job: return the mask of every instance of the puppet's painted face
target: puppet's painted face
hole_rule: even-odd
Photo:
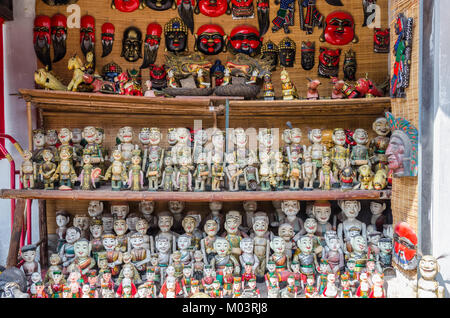
[[[357,144],[362,145],[368,144],[367,143],[369,139],[367,131],[366,131],[363,129],[357,128],[354,133],[353,138]]]
[[[122,42],[122,51],[121,56],[125,58],[126,61],[130,62],[134,62],[141,58],[142,56],[141,50],[142,46],[142,32],[137,28],[132,26],[127,28],[124,32]]]
[[[230,45],[235,53],[241,53],[253,56],[259,53],[262,44],[259,32],[255,27],[246,25],[236,26],[231,32],[230,37]]]
[[[329,206],[314,206],[313,211],[314,211],[314,215],[318,223],[323,224],[327,223],[330,217],[331,213],[331,207]]]
[[[165,41],[166,49],[170,52],[174,53],[178,53],[186,50],[188,37],[188,30],[186,26],[182,20],[178,18],[174,18],[165,25],[164,29]]]
[[[316,220],[312,218],[309,218],[305,220],[304,225],[305,229],[308,234],[312,234],[316,232],[317,230],[317,222]]]
[[[298,201],[294,200],[286,200],[282,202],[282,211],[288,216],[296,216],[300,209],[300,206]]]
[[[375,132],[380,136],[387,136],[390,132],[390,130],[388,122],[386,118],[382,117],[380,117],[373,123],[372,127]]]
[[[335,129],[332,136],[332,139],[335,145],[344,146],[346,142],[346,138],[345,131],[342,129]]]
[[[226,47],[226,41],[227,37],[224,31],[220,26],[216,25],[202,25],[198,30],[196,34],[196,47],[198,51],[206,55],[216,55],[222,52]]]
[[[242,241],[241,239],[240,247],[242,251],[242,252],[251,254],[253,253],[254,245],[253,240],[251,239],[243,239]]]
[[[231,246],[230,248],[230,244],[226,239],[222,238],[217,238],[219,239],[216,239],[213,245],[214,249],[220,257],[221,256],[225,256],[229,253]]]
[[[184,250],[188,249],[191,245],[191,238],[188,236],[182,235],[184,236],[180,236],[177,241],[177,245],[179,250]]]
[[[303,236],[298,240],[297,245],[303,253],[307,253],[306,254],[311,252],[313,248],[313,242],[311,237],[307,236]]]
[[[80,39],[81,49],[85,57],[88,52],[93,52],[94,50],[95,38],[95,20],[92,16],[88,15],[86,15],[81,18],[80,25]]]
[[[209,236],[214,236],[217,234],[218,230],[218,225],[216,221],[214,220],[209,220],[205,222],[204,229],[205,233]]]
[[[351,42],[356,43],[359,41],[355,34],[355,24],[352,15],[346,12],[340,11],[335,11],[328,15],[325,22],[326,26],[324,29],[323,37],[326,42],[330,44],[338,46],[342,46],[347,44]]]
[[[98,132],[96,128],[92,126],[88,126],[83,129],[82,137],[89,143],[94,143],[97,137]]]
[[[142,201],[139,206],[140,208],[140,212],[145,215],[149,215],[153,213],[154,209],[154,201]]]
[[[286,241],[291,240],[295,233],[293,227],[289,224],[287,223],[280,225],[278,231],[278,235]]]
[[[365,251],[367,247],[367,243],[365,238],[362,236],[359,235],[354,237],[351,240],[351,245],[354,250],[359,253],[363,252]]]
[[[128,214],[129,210],[129,209],[128,205],[124,204],[126,205],[113,205],[111,208],[111,214],[117,218],[120,219],[125,219]]]
[[[179,214],[184,210],[185,204],[183,201],[169,201],[168,205],[169,211],[173,213],[174,214]]]
[[[170,216],[160,216],[158,219],[158,227],[160,228],[161,232],[169,232],[173,224],[173,218]]]
[[[355,218],[358,216],[360,209],[360,203],[357,201],[352,201],[348,200],[350,201],[344,201],[342,205],[342,209],[344,213],[347,218]]]
[[[270,243],[270,246],[273,251],[278,254],[280,254],[284,253],[286,248],[286,244],[284,239],[280,237],[274,237]]]
[[[118,235],[124,235],[126,232],[128,228],[126,221],[122,219],[120,219],[114,221],[114,227],[113,225],[114,232]]]
[[[92,237],[96,238],[100,238],[102,234],[103,229],[102,225],[96,224],[90,226],[90,231],[92,235]]]
[[[103,211],[103,204],[99,201],[97,201],[93,200],[95,201],[90,201],[88,207],[88,213],[90,217],[98,217]]]

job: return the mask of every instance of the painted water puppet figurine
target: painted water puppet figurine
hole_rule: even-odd
[[[84,148],[86,150],[87,150],[91,157],[92,163],[97,164],[104,162],[104,159],[99,146],[97,142],[98,130],[93,126],[87,126],[83,128],[82,135],[83,140],[81,141],[85,143]]]
[[[378,135],[372,139],[369,145],[369,150],[370,160],[371,164],[375,166],[376,171],[380,168],[384,168],[388,165],[388,160],[386,155],[386,151],[390,141],[390,137],[386,137],[390,134],[390,129],[388,121],[385,117],[379,117],[373,122],[372,127],[373,131]]]
[[[211,168],[211,175],[212,179],[211,184],[211,190],[214,191],[221,191],[221,186],[225,172],[224,174],[224,169],[222,161],[222,157],[221,153],[215,153],[213,156],[212,161],[213,159],[213,164]]]
[[[253,239],[254,253],[258,259],[259,264],[254,271],[258,278],[264,276],[265,269],[269,258],[270,252],[270,242],[268,232],[269,223],[269,219],[266,213],[262,212],[256,212],[253,217]]]
[[[271,74],[267,73],[266,73],[263,78],[264,84],[263,82],[264,100],[274,100],[275,98],[275,93],[271,78]]]
[[[28,283],[29,286],[32,283],[31,278],[33,273],[37,272],[40,274],[41,270],[40,265],[36,260],[36,254],[37,246],[33,244],[28,244],[30,245],[26,245],[21,248],[21,257],[24,262],[23,263],[20,267],[20,268],[23,272],[24,273]]]
[[[113,159],[112,163],[108,168],[102,180],[108,181],[107,180],[111,179],[111,189],[114,191],[119,191],[123,189],[128,180],[127,176],[126,169],[122,161],[122,153],[119,149],[115,149],[112,154]]]
[[[346,135],[344,129],[340,128],[337,128],[333,130],[332,138],[334,145],[331,151],[331,160],[333,164],[333,168],[334,178],[336,181],[338,180],[340,171],[341,171],[350,164],[349,158],[350,156],[350,150],[346,146]]]
[[[318,224],[317,220],[314,217],[314,215],[310,215],[313,217],[309,217],[305,220],[304,225],[304,227],[306,232],[305,236],[307,236],[311,238],[313,243],[313,251],[316,255],[317,257],[321,257],[323,248],[322,245],[320,238],[316,235]],[[294,236],[294,241],[297,241],[297,234],[295,238]]]
[[[417,292],[418,298],[444,298],[445,294],[444,287],[439,285],[439,282],[435,279],[439,272],[440,268],[438,263],[438,259],[430,255],[424,255],[420,260],[418,266],[420,277],[418,281]]]
[[[259,267],[259,259],[255,253],[254,255],[254,240],[248,237],[242,239],[240,243],[240,248],[242,253],[239,257],[240,264],[242,269],[244,269],[246,275],[242,277],[243,279],[243,284],[251,278],[254,277],[256,269]]]
[[[336,285],[335,286],[336,280],[336,275],[332,273],[331,273],[327,275],[327,283],[321,295],[321,297],[326,298],[337,298],[339,294],[339,291]]]
[[[312,145],[308,147],[308,151],[311,153],[311,157],[312,161],[319,170],[322,166],[322,162],[323,152],[326,151],[326,147],[322,143],[322,130],[320,129],[311,129],[308,134],[308,138],[311,144]]]
[[[105,250],[102,243],[102,236],[103,232],[102,221],[99,219],[91,219],[89,228],[91,236],[90,242],[92,255],[96,261],[98,258],[98,254],[102,252]]]
[[[47,16],[43,15],[39,15],[34,19],[33,40],[34,48],[36,55],[40,61],[49,72],[52,68],[51,61],[50,53],[51,35],[51,18]]]
[[[129,239],[131,247],[130,251],[131,257],[131,261],[136,269],[141,275],[146,273],[146,269],[147,265],[146,264],[150,262],[150,258],[151,254],[150,249],[145,244],[145,239],[143,233],[136,232],[131,235]]]
[[[338,225],[337,233],[341,241],[342,246],[344,247],[344,251],[349,251],[349,248],[345,246],[350,242],[351,238],[360,235],[365,239],[367,238],[366,231],[366,224],[356,219],[361,209],[361,203],[358,201],[353,201],[349,200],[345,201],[343,200],[339,200],[338,203],[339,206],[342,210],[346,218],[342,223]]]
[[[341,52],[340,48],[334,50],[329,48],[321,47],[320,49],[319,60],[318,75],[325,78],[338,77],[339,69],[339,64]]]
[[[309,100],[316,100],[320,99],[319,95],[318,88],[321,84],[322,83],[318,80],[312,80],[308,78],[307,91],[306,98]]]
[[[304,190],[313,190],[314,182],[316,180],[317,176],[317,167],[312,160],[312,158],[311,151],[305,148],[304,155],[303,154],[304,161],[302,165],[301,164],[302,178],[304,181]]]
[[[189,166],[191,162],[191,158],[187,155],[183,155],[178,159],[179,165],[176,178],[176,183],[179,191],[182,192],[192,191],[192,174],[190,170]]]
[[[247,164],[245,168],[243,170],[244,179],[245,183],[245,189],[248,191],[256,191],[257,187],[260,182],[258,168],[256,167],[257,163],[257,159],[255,155],[251,154],[250,154],[247,159]]]
[[[377,53],[389,53],[390,45],[390,30],[389,28],[385,29],[378,28],[374,28],[374,52]]]
[[[212,259],[210,263],[213,269],[215,269],[217,275],[223,277],[223,271],[227,264],[233,264],[233,271],[234,275],[240,275],[240,267],[239,262],[235,256],[231,252],[230,254],[231,249],[231,245],[227,239],[219,237],[215,241],[213,245],[216,253]]]
[[[35,167],[33,164],[32,160],[32,156],[33,156],[31,152],[27,150],[25,150],[22,155],[23,159],[21,166],[20,173],[20,179],[25,189],[33,189],[35,186],[35,182],[37,175]]]
[[[164,163],[165,167],[161,178],[161,184],[158,186],[161,187],[166,191],[173,191],[176,184],[176,176],[178,172],[176,167],[174,167],[172,157],[168,154],[164,159]]]
[[[309,70],[310,70],[314,67],[315,63],[315,42],[307,41],[309,42],[302,41],[301,50],[301,64],[303,69],[308,71]]]
[[[71,156],[68,150],[63,149],[60,154],[60,160],[55,172],[50,180],[52,182],[58,180],[60,185],[58,190],[70,190],[73,188],[73,184],[77,181],[77,177],[72,163]]]
[[[205,237],[201,239],[200,243],[201,249],[203,256],[203,260],[205,264],[210,264],[211,260],[214,256],[216,252],[214,249],[214,243],[217,238],[218,228],[219,228],[218,224],[215,220],[211,219],[205,222],[204,229],[206,235]]]
[[[86,275],[91,269],[93,269],[96,263],[95,259],[90,256],[91,251],[92,247],[90,243],[87,239],[82,238],[74,243],[74,247],[75,257],[73,262],[69,265],[68,269],[69,273],[75,270],[80,270],[82,276]]]
[[[78,228],[74,227],[69,227],[66,232],[65,242],[60,248],[58,253],[61,258],[62,262],[62,266],[66,269],[73,261],[75,257],[74,248],[74,243],[78,240],[79,240],[81,236],[81,232]]]
[[[73,226],[79,229],[81,234],[81,238],[85,238],[88,239],[90,235],[89,230],[89,226],[90,220],[89,216],[88,216],[84,214],[76,214],[73,219]]]
[[[140,150],[135,150],[134,152],[133,150],[133,155],[131,158],[131,165],[129,166],[128,181],[128,188],[132,190],[133,191],[141,191],[143,188],[143,172],[141,167],[141,163]]]
[[[280,66],[287,67],[293,67],[295,62],[296,52],[296,46],[295,41],[288,37],[283,38],[278,45],[279,49],[279,56]]]
[[[343,272],[344,266],[344,253],[341,246],[339,239],[334,231],[333,231],[332,235],[326,235],[325,237],[326,245],[323,250],[322,259],[327,260],[331,270],[335,275],[339,275],[342,270]]]
[[[55,161],[59,161],[58,154],[58,150],[56,146],[58,142],[58,134],[56,130],[54,129],[48,129],[45,134],[45,148],[53,152]],[[69,153],[72,154],[72,150],[69,150]]]
[[[282,223],[278,228],[278,236],[284,239],[285,243],[285,253],[290,260],[292,259],[293,251],[296,249],[294,240],[295,234],[293,226],[289,223]]]
[[[123,253],[127,252],[128,250],[128,235],[126,235],[126,234],[128,230],[128,225],[125,219],[115,219],[114,222],[113,229],[116,235],[116,238],[118,242],[118,244],[117,248]]]
[[[227,36],[225,32],[221,26],[214,24],[207,24],[201,26],[197,31],[195,35],[195,49],[202,53],[206,55],[216,55],[222,52],[226,52],[227,46]]]
[[[402,118],[395,118],[391,113],[387,112],[385,114],[392,132],[388,148],[386,150],[386,155],[388,158],[388,168],[393,170],[393,177],[418,176],[418,130],[408,121]]]
[[[241,253],[240,246],[240,242],[243,237],[248,237],[248,235],[238,229],[242,223],[242,217],[239,211],[232,210],[227,212],[225,221],[224,228],[226,232],[222,236],[226,238],[226,240],[230,243],[231,253],[238,259]]]
[[[80,186],[82,190],[92,190],[96,188],[95,179],[101,172],[100,168],[94,168],[94,167],[91,162],[91,158],[89,154],[84,154],[83,157],[83,165],[82,170],[78,179],[80,182]]]
[[[179,18],[175,17],[167,22],[164,27],[164,34],[165,40],[166,50],[173,53],[179,53],[185,51],[187,48],[188,33],[188,29],[185,23]]]
[[[345,54],[345,56],[343,64],[344,80],[349,81],[356,81],[356,76],[357,66],[356,55],[355,51],[352,50],[354,49],[349,49]]]
[[[283,68],[283,69],[280,74],[281,85],[282,91],[283,100],[289,100],[298,99],[299,97],[297,90],[294,84],[290,79],[288,72]]]
[[[158,189],[159,185],[159,179],[161,176],[161,159],[157,150],[155,149],[151,149],[148,158],[149,158],[149,162],[148,167],[146,171],[146,176],[148,180],[148,186],[150,191],[155,191]]]
[[[278,236],[274,236],[276,237],[273,237],[270,243],[270,247],[273,251],[273,253],[268,260],[272,260],[274,263],[275,261],[276,268],[276,272],[280,274],[283,278],[283,274],[287,272],[290,267],[290,261],[287,255],[286,254],[286,244],[284,239]]]
[[[359,128],[354,131],[353,138],[356,143],[356,145],[352,147],[352,150],[350,156],[350,162],[353,168],[357,170],[360,166],[367,165],[371,166],[369,159],[369,151],[367,146],[368,140],[368,135],[367,131],[361,128]]]
[[[198,155],[197,160],[196,168],[193,175],[195,182],[194,192],[195,191],[204,191],[207,180],[209,176],[209,167],[207,163],[207,155],[204,151]]]
[[[272,21],[273,25],[272,28],[272,32],[276,32],[282,28],[286,34],[290,32],[289,27],[294,25],[294,21],[295,1],[293,0],[278,0],[274,2],[276,5],[280,5],[278,12],[277,10],[277,15]]]
[[[224,169],[224,171],[227,177],[228,185],[228,190],[231,191],[238,191],[239,189],[239,178],[241,174],[242,176],[243,171],[241,170],[239,166],[236,162],[235,152],[231,153],[229,153],[225,154],[226,165]]]
[[[168,241],[169,246],[169,250],[168,250],[170,253],[176,250],[176,239],[178,235],[171,231],[174,222],[174,218],[170,212],[166,211],[161,211],[163,212],[158,213],[158,226],[160,231],[159,232],[155,237],[155,241],[161,237],[165,237]]]
[[[118,201],[120,202],[111,202],[111,213],[115,220],[116,219],[121,219],[125,220],[126,219],[130,209],[128,203]]]
[[[321,42],[326,42],[332,45],[341,46],[351,43],[358,43],[359,40],[355,33],[355,25],[354,20],[351,14],[347,12],[343,11],[334,11],[327,16],[325,21],[325,25],[322,36],[319,38]]]
[[[304,288],[308,278],[314,279],[315,275],[315,270],[318,266],[317,256],[314,250],[314,245],[312,237],[304,235],[300,237],[297,242],[297,245],[300,251],[300,253],[296,255],[294,259],[298,260],[301,276],[300,274],[302,288]]]
[[[319,172],[319,178],[320,182],[319,187],[323,190],[331,190],[332,185],[334,184],[336,180],[334,178],[333,172],[331,166],[331,162],[330,153],[327,151],[323,153],[322,163],[322,167]]]
[[[328,231],[333,230],[331,223],[329,222],[331,214],[331,204],[329,201],[323,200],[319,200],[314,202],[313,209],[313,214],[318,224],[316,235],[322,238],[325,237],[325,233]]]
[[[297,215],[300,211],[300,202],[295,200],[283,200],[282,203],[281,208],[283,212],[286,216],[285,222],[291,224],[295,233],[300,233],[300,235],[304,234],[305,233],[304,226],[302,219]]]
[[[333,84],[333,88],[331,96],[332,99],[343,99],[344,97],[343,90],[345,83],[344,81],[339,79],[336,77],[331,77],[331,83]]]

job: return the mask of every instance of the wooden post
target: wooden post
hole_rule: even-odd
[[[16,210],[15,208],[13,227],[11,235],[10,242],[9,250],[7,260],[7,267],[13,267],[17,265],[18,261],[18,255],[20,247],[20,241],[24,218],[24,213],[26,205],[26,199],[18,199],[16,203]]]
[[[40,246],[40,258],[41,268],[45,268],[45,270],[48,266],[48,239],[47,224],[46,201],[44,200],[38,200],[39,218],[39,238],[42,242]]]
[[[32,127],[32,117],[31,102],[29,101],[28,100],[26,104],[27,110],[27,119],[28,137],[28,144],[29,142],[28,148],[31,152],[33,148],[33,143],[32,132],[33,128]]]

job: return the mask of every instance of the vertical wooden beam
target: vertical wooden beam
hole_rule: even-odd
[[[26,205],[26,199],[18,199],[16,203],[16,210],[15,208],[13,227],[11,235],[10,242],[9,250],[7,260],[7,267],[13,267],[17,265],[18,261],[18,257],[20,246],[20,242],[23,225],[24,217],[24,213]]]
[[[32,132],[33,128],[32,127],[32,115],[31,102],[29,101],[28,100],[26,104],[27,112],[27,119],[28,137],[28,148],[31,152],[33,148],[33,143]]]
[[[39,240],[42,241],[42,242],[40,246],[40,258],[41,268],[45,270],[48,266],[48,239],[47,224],[47,220],[46,201],[44,200],[38,200],[39,218]]]

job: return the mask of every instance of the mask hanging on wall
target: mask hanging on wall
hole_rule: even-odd
[[[258,31],[255,27],[247,25],[241,25],[232,29],[230,34],[230,38],[229,45],[231,50],[234,54],[241,53],[248,55],[252,57],[260,53],[261,45],[261,39]]]
[[[147,68],[151,65],[155,63],[160,43],[162,31],[162,27],[157,23],[150,23],[147,27],[146,37],[144,44],[144,59],[142,64],[140,68],[142,69]]]
[[[229,0],[198,0],[196,6],[194,10],[195,14],[197,14],[201,13],[206,16],[211,17],[217,17],[226,14],[230,15],[231,14],[231,10],[229,4]]]
[[[333,77],[338,77],[339,69],[339,63],[340,59],[341,49],[332,50],[327,48],[321,47],[320,50],[319,60],[318,75],[322,77],[328,78]]]
[[[143,57],[141,52],[142,46],[142,32],[136,27],[132,26],[125,29],[123,35],[122,44],[122,48],[121,57],[123,57],[129,62],[134,62]]]
[[[144,0],[145,5],[150,8],[157,11],[162,11],[170,9],[171,7],[175,9],[174,2],[173,0]]]
[[[306,42],[302,41],[301,52],[301,64],[303,69],[306,70],[310,70],[314,67],[315,63],[315,42],[309,42],[311,41]]]
[[[68,5],[71,4],[77,3],[78,0],[43,0],[44,3],[50,6]]]
[[[226,50],[226,43],[227,37],[222,27],[215,25],[204,25],[199,28],[195,36],[196,39],[195,44],[195,49],[202,53],[206,55],[216,55]]]
[[[326,19],[323,33],[320,38],[319,38],[321,42],[326,42],[333,45],[341,46],[351,43],[358,43],[358,38],[355,33],[355,25],[354,20],[351,14],[343,11],[336,11],[329,14]]]
[[[355,81],[356,79],[357,64],[356,57],[356,52],[351,49],[345,53],[344,63],[343,64],[344,80],[349,81]]]
[[[101,30],[102,30],[101,36],[102,48],[102,56],[100,57],[105,57],[109,55],[111,53],[113,46],[114,43],[115,29],[114,25],[111,23],[104,23],[102,26]]]
[[[257,11],[258,23],[260,34],[260,36],[264,36],[268,30],[270,22],[269,16],[270,10],[270,5],[269,0],[258,0],[257,3]]]
[[[287,37],[280,41],[279,46],[279,57],[280,65],[284,67],[293,67],[295,62],[296,50],[296,45],[294,41],[288,37]]]
[[[188,31],[187,27],[184,23],[180,18],[177,17],[170,20],[165,24],[164,29],[165,43],[167,51],[174,53],[177,53],[185,51],[187,47]]]
[[[51,30],[50,32],[51,25],[51,21],[50,17],[44,15],[40,15],[35,18],[34,23],[33,36],[33,40],[34,48],[36,55],[41,63],[50,71],[52,69],[50,53],[51,35]]]
[[[253,0],[231,0],[231,8],[233,20],[234,19],[254,18],[254,9]]]
[[[62,14],[55,14],[51,19],[51,38],[53,47],[54,55],[53,64],[63,59],[66,53],[67,26],[67,17]]]
[[[159,90],[165,88],[167,85],[166,75],[167,75],[166,71],[164,67],[165,66],[157,66],[153,65],[150,69],[150,79],[152,83],[152,87],[153,89],[157,89]]]
[[[389,28],[385,29],[375,28],[374,31],[374,52],[377,53],[389,53],[390,43],[390,30]]]
[[[195,0],[177,0],[178,13],[180,17],[186,25],[192,34],[193,34],[194,30],[194,18],[193,13],[194,15]]]
[[[261,50],[262,58],[264,59],[268,59],[271,61],[271,65],[272,67],[271,69],[273,72],[278,64],[279,47],[278,49],[278,47],[275,43],[270,40],[263,44]]]
[[[143,5],[141,0],[112,0],[111,4],[111,8],[119,10],[121,12],[132,12],[138,9],[139,8],[143,9]]]
[[[80,39],[81,49],[85,57],[87,53],[91,51],[95,52],[94,48],[95,42],[95,20],[92,16],[88,15],[86,15],[81,18],[80,25]]]

